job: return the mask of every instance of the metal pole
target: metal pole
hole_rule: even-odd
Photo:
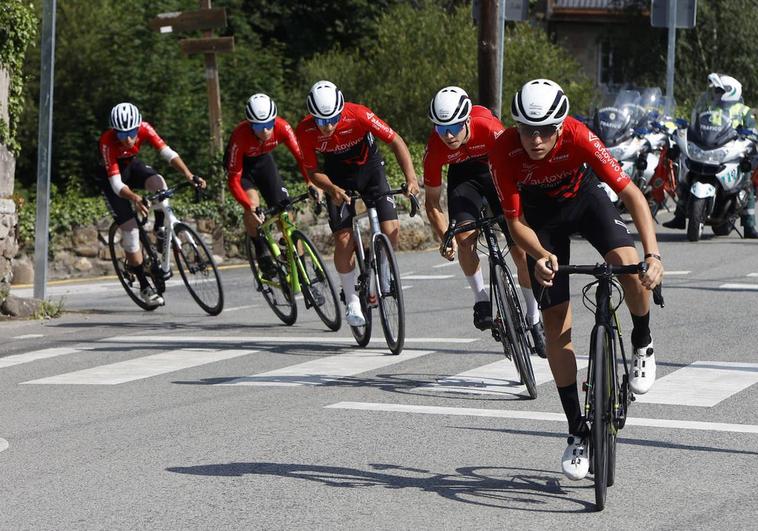
[[[498,53],[497,60],[496,81],[497,91],[495,97],[495,113],[499,119],[502,113],[503,81],[504,81],[504,44],[505,22],[505,4],[506,0],[498,0]]]
[[[668,42],[667,65],[666,97],[665,112],[668,117],[673,113],[674,101],[674,84],[675,62],[676,38],[677,4],[677,0],[668,0]]]
[[[44,0],[42,21],[39,108],[38,131],[37,182],[37,205],[35,229],[35,248],[34,297],[40,299],[46,299],[47,280],[49,216],[50,174],[54,73],[56,0]]]

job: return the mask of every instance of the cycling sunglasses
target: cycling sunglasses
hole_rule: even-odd
[[[116,135],[119,140],[123,141],[137,136],[139,128],[135,128],[127,131],[116,131]]]
[[[324,127],[330,125],[336,125],[339,121],[341,117],[341,113],[329,118],[321,118],[315,117],[316,124],[320,127]]]
[[[457,136],[464,127],[466,123],[465,121],[454,124],[442,125],[435,125],[435,130],[437,134],[443,137],[448,133],[453,136]]]
[[[525,136],[532,137],[538,136],[542,138],[548,138],[554,135],[558,131],[558,126],[554,125],[533,126],[524,124],[518,124],[519,132]]]
[[[263,123],[251,123],[251,128],[252,128],[254,132],[262,132],[265,130],[269,129],[273,129],[275,122],[275,120],[271,120],[271,121]]]

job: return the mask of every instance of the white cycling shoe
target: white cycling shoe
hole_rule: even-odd
[[[651,389],[656,377],[656,365],[653,344],[652,340],[647,346],[634,350],[632,355],[631,372],[629,384],[633,393],[638,394],[645,394]]]
[[[156,307],[164,305],[165,303],[164,299],[158,294],[155,291],[151,286],[149,286],[140,291],[140,296],[147,305],[151,307]]]
[[[354,327],[365,326],[366,322],[364,317],[362,313],[361,306],[359,301],[353,301],[347,304],[345,316],[347,321],[348,325]]]
[[[567,442],[569,442],[562,456],[562,471],[567,478],[573,481],[577,481],[585,478],[589,470],[589,454],[587,446],[587,441],[579,436],[573,435],[569,435]]]

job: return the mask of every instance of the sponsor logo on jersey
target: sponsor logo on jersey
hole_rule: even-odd
[[[550,160],[551,163],[556,163],[561,162],[566,160],[571,156],[567,153],[563,154],[561,154],[557,155],[551,159]]]
[[[624,222],[618,219],[614,219],[614,223],[618,225],[623,228],[626,232],[627,234],[631,234],[629,230],[629,229]]]

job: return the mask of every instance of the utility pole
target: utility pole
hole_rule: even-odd
[[[496,106],[499,99],[497,95],[498,87],[497,78],[498,56],[498,0],[479,0],[478,56],[479,104],[486,107],[499,116],[501,110]]]

